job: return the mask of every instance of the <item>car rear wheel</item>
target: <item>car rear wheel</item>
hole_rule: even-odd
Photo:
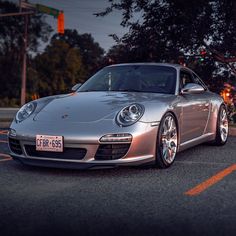
[[[177,151],[178,143],[178,132],[176,120],[174,116],[170,113],[166,113],[162,119],[160,123],[159,132],[158,130],[156,157],[156,163],[159,168],[167,168],[172,165],[175,159]]]
[[[223,145],[227,142],[229,130],[228,123],[228,118],[226,109],[227,108],[223,105],[222,104],[219,110],[217,121],[216,132],[216,136],[214,141],[213,142],[214,145],[218,145],[219,146]]]

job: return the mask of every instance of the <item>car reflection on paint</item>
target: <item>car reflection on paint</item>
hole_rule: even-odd
[[[39,99],[28,103],[20,109],[10,127],[9,138],[10,155],[15,159],[25,164],[52,167],[77,168],[99,168],[129,165],[137,165],[154,163],[161,168],[166,168],[172,165],[178,152],[204,142],[210,142],[216,145],[222,145],[226,143],[228,135],[228,122],[225,104],[220,96],[209,91],[204,83],[193,71],[180,65],[153,63],[132,63],[113,65],[103,68],[82,85],[74,85],[74,93],[65,95],[58,95]]]

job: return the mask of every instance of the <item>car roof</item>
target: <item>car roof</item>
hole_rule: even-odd
[[[184,67],[178,64],[166,63],[161,63],[147,62],[144,62],[140,63],[129,63],[113,64],[106,67],[112,67],[127,66],[140,65],[138,66],[143,65],[161,66],[172,67],[178,69],[183,68],[187,68],[185,67]]]

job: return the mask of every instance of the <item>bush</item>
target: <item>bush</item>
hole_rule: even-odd
[[[0,107],[19,107],[20,105],[20,104],[19,100],[14,98],[10,99],[7,97],[3,97],[5,98],[0,98]]]

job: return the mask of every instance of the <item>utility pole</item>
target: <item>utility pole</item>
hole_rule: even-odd
[[[27,55],[28,37],[28,21],[29,19],[27,13],[24,17],[25,25],[24,23],[24,28],[23,45],[23,50],[22,48],[23,56],[22,66],[21,81],[21,105],[22,107],[25,103],[26,97],[26,87],[27,69],[26,64],[27,66]],[[21,14],[22,10],[21,5],[21,0],[19,0],[20,12]]]
[[[21,106],[25,104],[26,94],[26,80],[27,76],[26,69],[27,59],[27,55],[28,37],[28,15],[23,16],[25,17],[24,35],[23,40],[23,55],[22,72],[22,78],[21,95]]]

